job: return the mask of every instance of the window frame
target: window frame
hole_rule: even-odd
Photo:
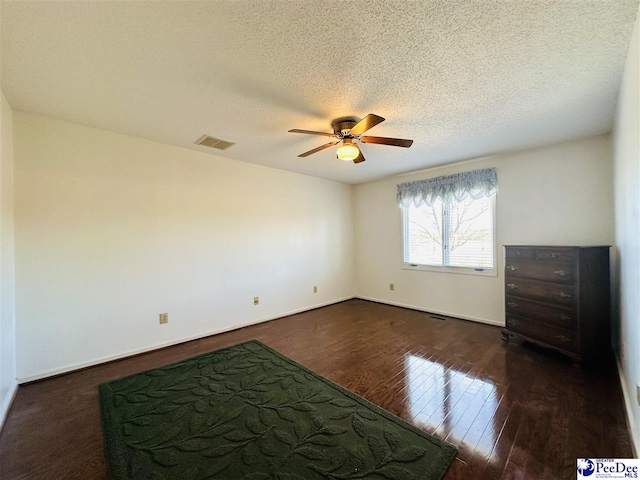
[[[405,214],[406,207],[400,207],[400,221],[401,243],[401,261],[403,270],[422,271],[459,274],[481,276],[498,277],[498,270],[497,214],[497,193],[490,197],[492,215],[493,239],[493,268],[489,269],[478,269],[470,267],[426,265],[405,263],[404,258],[404,253],[405,246],[404,242]]]

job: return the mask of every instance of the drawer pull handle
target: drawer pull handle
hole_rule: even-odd
[[[568,275],[568,273],[563,270],[557,270],[553,271],[553,273],[561,277],[564,277]]]
[[[559,318],[561,320],[569,320],[571,317],[565,314],[557,314],[557,318]]]
[[[512,283],[508,283],[507,286],[509,288],[515,290],[519,288],[520,287],[516,284]]]
[[[563,335],[557,335],[554,337],[562,342],[566,343],[570,341],[571,340],[567,337]]]
[[[507,306],[514,308],[519,306],[519,304],[515,302],[509,302],[508,301]]]
[[[515,252],[516,256],[520,256],[523,254],[519,251],[517,251]]]
[[[506,267],[506,269],[512,271],[512,272],[517,270],[520,268],[514,265],[510,265]]]
[[[559,255],[556,253],[552,253],[548,255],[552,258],[557,258]]]
[[[571,296],[570,294],[563,292],[555,292],[555,294],[561,298],[570,298]]]

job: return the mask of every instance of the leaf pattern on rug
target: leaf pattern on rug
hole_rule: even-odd
[[[455,448],[434,438],[327,380],[257,341],[252,341],[101,385],[100,393],[107,457],[111,477],[115,479],[186,479],[307,480],[327,478],[335,480],[368,479],[391,480],[440,479],[455,455]]]

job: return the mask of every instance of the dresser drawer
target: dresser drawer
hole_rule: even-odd
[[[532,247],[510,247],[506,249],[506,257],[507,261],[511,260],[524,259],[536,259],[536,249]]]
[[[574,265],[570,263],[547,262],[532,260],[511,260],[506,263],[505,267],[506,277],[508,282],[511,278],[525,278],[569,284],[574,283]]]
[[[576,251],[574,248],[560,247],[540,247],[536,249],[536,253],[535,255],[537,260],[548,261],[546,260],[567,263],[574,263],[576,255]]]
[[[508,314],[506,315],[506,323],[509,330],[540,341],[552,346],[557,347],[570,352],[577,352],[575,333],[570,330],[545,324],[529,319],[525,319]]]
[[[521,297],[533,299],[565,306],[572,307],[576,305],[576,301],[575,286],[568,284],[547,283],[541,281],[516,278],[508,276],[506,281],[505,292],[508,295],[515,295]]]
[[[507,295],[505,304],[507,315],[529,318],[548,324],[574,330],[576,323],[576,313],[574,308],[570,308],[547,304],[543,304],[517,297]]]

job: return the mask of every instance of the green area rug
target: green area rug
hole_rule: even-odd
[[[153,479],[302,480],[325,479],[440,480],[455,457],[456,449],[407,423],[257,341],[251,341],[100,385],[99,390],[107,462],[111,479]]]

